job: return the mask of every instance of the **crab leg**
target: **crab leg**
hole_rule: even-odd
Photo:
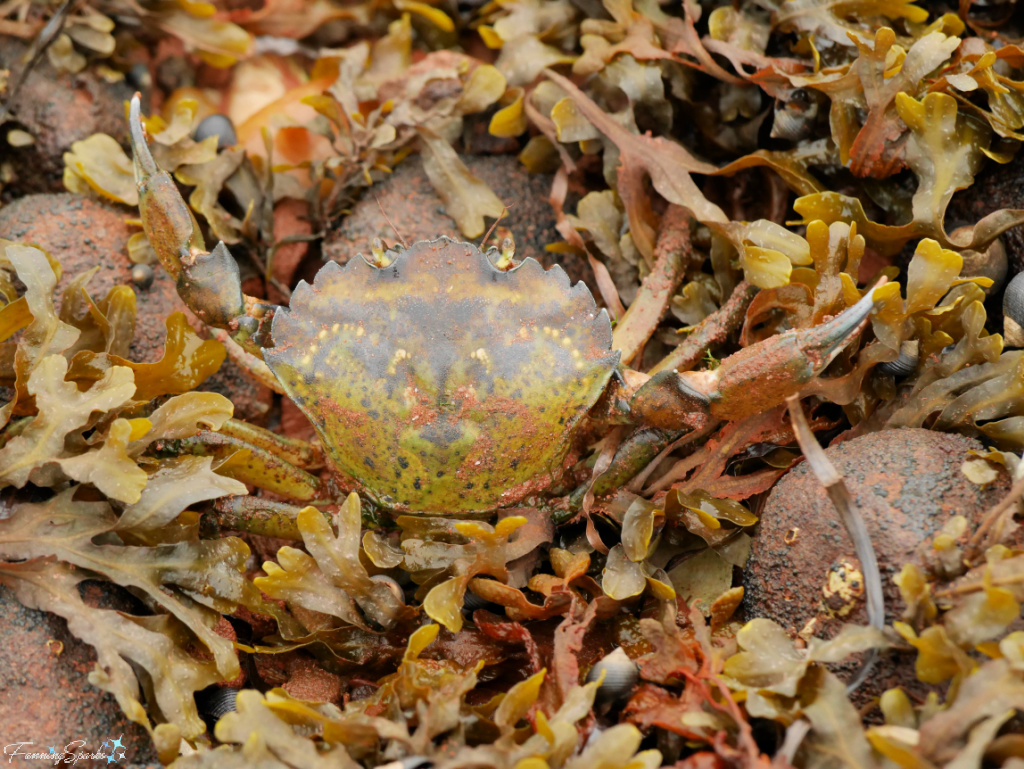
[[[222,435],[227,435],[266,450],[300,468],[323,467],[322,452],[318,444],[283,436],[253,424],[235,419],[229,419],[216,431]]]
[[[799,394],[804,387],[824,371],[854,337],[864,329],[873,306],[873,288],[852,307],[829,321],[811,329],[787,331],[728,356],[716,370],[679,373],[672,370],[661,371],[636,391],[630,403],[632,416],[637,423],[669,430],[682,428],[699,429],[710,420],[739,420],[780,405],[789,396]]]
[[[226,461],[217,469],[220,473],[250,485],[259,487],[287,497],[305,502],[322,499],[329,495],[318,478],[265,449],[236,437],[210,431],[203,431],[193,437],[182,439],[176,443],[178,450],[200,456],[212,456]]]
[[[242,293],[238,265],[223,242],[219,242],[211,252],[207,252],[198,224],[170,175],[159,168],[149,149],[140,113],[140,96],[137,92],[131,101],[129,121],[133,163],[139,195],[139,208],[145,232],[165,269],[175,279],[179,296],[196,315],[207,324],[227,330],[235,340],[249,351],[261,357],[261,343],[267,335],[274,307]]]
[[[743,324],[747,309],[759,289],[744,281],[735,288],[727,301],[716,311],[697,324],[685,339],[661,361],[648,371],[651,375],[667,370],[683,371],[692,369],[703,359],[708,351],[722,344],[734,330],[740,328]]]
[[[201,529],[203,536],[212,538],[228,531],[243,531],[260,535],[296,541],[302,541],[296,519],[302,507],[251,496],[232,496],[217,500],[214,504],[214,511],[203,515],[201,521]]]

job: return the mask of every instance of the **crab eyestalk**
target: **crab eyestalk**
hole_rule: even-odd
[[[709,371],[677,373],[671,370],[659,372],[638,389],[630,404],[632,418],[639,423],[664,429],[699,429],[709,420],[739,420],[779,405],[818,376],[865,327],[873,307],[873,295],[880,282],[853,306],[829,321],[814,328],[784,332],[742,350],[726,358],[718,369]]]
[[[210,253],[205,250],[205,244],[197,222],[170,175],[159,167],[149,149],[140,113],[140,95],[136,92],[131,101],[129,116],[129,134],[133,157],[133,164],[139,195],[139,209],[145,232],[161,263],[176,282],[178,294],[189,308],[207,324],[228,330],[234,339],[251,352],[260,354],[261,325],[273,315],[272,308],[255,299],[243,295],[238,265],[223,242],[219,242]]]

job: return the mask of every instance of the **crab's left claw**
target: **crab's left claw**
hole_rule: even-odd
[[[158,166],[149,149],[141,118],[139,93],[130,100],[129,130],[135,176],[139,194],[139,209],[145,232],[163,266],[176,282],[178,293],[192,311],[204,322],[230,331],[235,339],[247,347],[254,347],[250,340],[260,328],[261,305],[243,296],[238,264],[222,242],[207,253],[200,229],[190,209],[181,196],[172,178]]]
[[[775,407],[794,395],[825,369],[866,325],[874,303],[873,295],[880,282],[853,306],[829,321],[811,329],[787,331],[746,348],[726,358],[717,369],[710,371],[677,373],[673,371],[660,372],[638,389],[630,404],[633,420],[665,429],[697,429],[710,420],[738,420]]]

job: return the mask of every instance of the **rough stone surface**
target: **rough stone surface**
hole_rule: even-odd
[[[0,209],[0,237],[40,246],[59,261],[63,269],[63,275],[57,287],[58,296],[76,276],[87,270],[98,268],[87,287],[92,297],[101,298],[116,285],[131,285],[136,292],[138,312],[135,337],[130,350],[132,359],[149,362],[160,358],[165,335],[164,319],[173,312],[183,308],[172,279],[159,266],[155,266],[153,283],[147,290],[141,290],[130,281],[132,264],[127,255],[127,241],[134,231],[124,222],[132,215],[129,209],[117,209],[86,197],[69,193],[27,195]]]
[[[372,239],[378,237],[389,244],[400,242],[381,210],[385,211],[408,245],[420,240],[432,240],[444,235],[460,240],[465,240],[455,223],[445,212],[443,204],[426,175],[418,156],[402,163],[393,174],[356,205],[340,226],[327,235],[323,248],[324,258],[344,264],[357,253],[370,254]],[[555,255],[545,251],[545,246],[563,240],[555,228],[555,219],[547,199],[550,193],[551,177],[546,175],[531,175],[513,155],[466,156],[462,158],[471,172],[483,180],[509,208],[506,217],[498,224],[510,230],[516,243],[516,259],[532,257],[548,267],[560,263],[574,283],[580,280],[591,281],[591,272],[584,259],[574,255]]]
[[[1005,496],[1010,484],[1004,473],[985,490],[968,480],[960,468],[970,449],[982,449],[981,443],[966,437],[914,428],[868,434],[827,449],[826,454],[838,469],[862,513],[878,557],[885,594],[887,624],[899,619],[903,604],[893,579],[908,561],[924,566],[916,552],[954,515],[967,516],[972,531],[985,511]],[[824,490],[805,462],[790,471],[776,486],[767,499],[744,576],[746,616],[769,617],[794,634],[809,628],[813,636],[832,637],[847,622],[868,623],[862,583],[850,613],[838,618],[826,611],[823,589],[845,564],[860,568],[850,540]],[[859,695],[865,698],[898,684],[916,685],[911,656],[900,664],[885,657]],[[830,605],[834,608],[845,604],[833,596]]]
[[[177,294],[173,281],[159,265],[155,266],[153,283],[145,291],[131,282],[132,264],[127,255],[127,240],[135,231],[124,222],[133,215],[129,209],[116,208],[81,195],[63,193],[27,195],[0,209],[0,237],[37,245],[59,260],[65,272],[57,288],[58,295],[75,276],[89,269],[99,268],[88,285],[91,295],[101,298],[115,285],[130,285],[135,290],[138,310],[136,330],[129,357],[133,360],[149,362],[161,359],[166,333],[165,319],[174,311],[184,311],[194,327],[202,333],[202,324],[190,314]],[[259,406],[269,403],[271,395],[268,389],[253,382],[228,359],[199,389],[220,392],[235,403],[236,417],[258,422],[266,418],[266,411]]]
[[[21,127],[34,137],[35,143],[29,147],[10,148],[0,136],[0,157],[10,161],[16,177],[12,184],[4,188],[4,198],[10,198],[18,194],[63,190],[63,154],[69,150],[72,143],[86,138],[95,133],[106,133],[120,140],[125,137],[124,102],[131,97],[131,88],[125,83],[106,83],[94,72],[87,70],[77,74],[56,74],[44,54],[28,74],[10,108],[14,126]],[[10,38],[0,37],[0,68],[18,69],[25,45]]]
[[[23,607],[6,587],[0,586],[0,722],[5,745],[14,742],[32,742],[31,748],[46,752],[52,744],[63,747],[76,740],[84,740],[87,748],[96,748],[106,740],[121,737],[128,761],[133,765],[144,764],[159,765],[146,731],[124,718],[114,698],[91,685],[86,678],[97,660],[93,649],[69,634],[65,621],[57,616]],[[86,590],[86,602],[95,603],[89,596],[99,588],[94,586]]]

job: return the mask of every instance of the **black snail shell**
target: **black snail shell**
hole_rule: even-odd
[[[132,66],[125,76],[126,81],[134,90],[144,91],[148,89],[152,86],[152,77],[147,65],[140,61]]]
[[[911,340],[901,344],[899,356],[896,360],[881,363],[876,367],[879,372],[899,378],[910,376],[916,371],[919,360],[919,340]]]
[[[1024,273],[1019,273],[1007,284],[1003,299],[1004,327],[1004,339],[1007,346],[1016,347],[1024,346],[1024,304]]]
[[[236,699],[239,689],[231,687],[215,687],[196,693],[196,700],[199,711],[204,720],[212,726],[225,714],[236,711]]]
[[[194,131],[193,138],[198,142],[212,136],[218,136],[217,149],[223,149],[237,144],[237,137],[232,123],[229,118],[221,114],[213,114],[202,120]]]
[[[593,665],[587,675],[586,682],[591,683],[599,680],[603,671],[605,678],[598,688],[596,703],[600,705],[608,705],[625,700],[630,694],[639,680],[639,671],[635,662],[631,660],[622,648],[617,648]]]
[[[405,758],[377,766],[376,769],[429,769],[434,766],[434,762],[422,756],[411,756]]]

